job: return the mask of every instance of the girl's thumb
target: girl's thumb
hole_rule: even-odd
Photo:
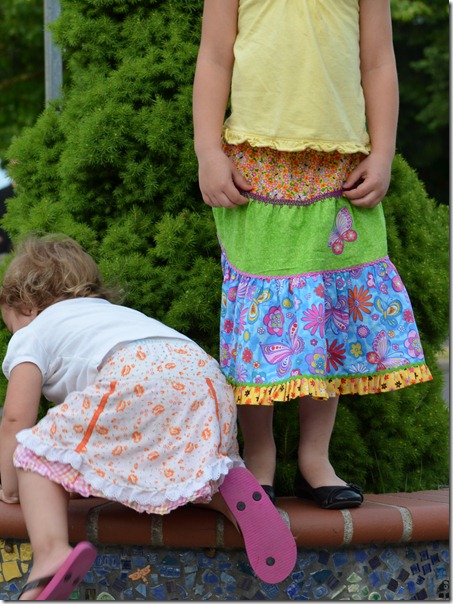
[[[248,191],[252,189],[253,185],[249,183],[241,173],[235,168],[233,171],[233,181],[237,188]]]

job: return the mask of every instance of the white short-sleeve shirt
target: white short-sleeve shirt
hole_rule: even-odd
[[[28,325],[18,330],[11,338],[2,366],[3,373],[8,380],[12,369],[20,363],[29,362],[37,365],[43,376],[43,394],[50,402],[61,403],[70,392],[82,390],[94,381],[101,365],[111,351],[121,344],[146,338],[165,338],[189,340],[186,336],[138,311],[97,298],[79,298],[58,302],[45,309]]]

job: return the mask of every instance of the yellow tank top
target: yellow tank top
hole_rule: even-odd
[[[359,0],[239,0],[238,33],[234,47],[235,60],[233,70],[231,92],[231,112],[224,125],[224,136],[227,142],[234,144],[247,142],[253,146],[264,146],[286,151],[296,151],[309,148],[329,152],[336,150],[342,153],[369,152],[370,146],[366,126],[364,97],[360,79],[359,35]]]

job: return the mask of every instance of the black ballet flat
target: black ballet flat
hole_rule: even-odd
[[[363,501],[363,491],[358,485],[351,483],[341,486],[329,486],[314,488],[310,485],[298,470],[295,480],[294,489],[296,497],[303,499],[308,499],[316,502],[322,509],[341,509],[359,507]]]
[[[269,485],[261,485],[262,488],[268,496],[272,503],[275,504],[275,492],[273,486]]]

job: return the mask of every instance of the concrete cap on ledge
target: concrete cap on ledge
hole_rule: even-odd
[[[299,547],[338,547],[351,545],[388,543],[392,544],[444,540],[449,540],[449,488],[436,491],[424,491],[409,493],[381,494],[367,494],[361,508],[345,510],[324,510],[311,502],[289,497],[277,498],[277,506],[288,513],[293,534]],[[226,549],[243,547],[242,538],[230,522],[217,512],[188,505],[163,516],[142,514],[116,503],[97,498],[71,500],[69,506],[69,533],[71,542],[87,540],[99,545],[150,545],[158,547],[193,547]],[[3,539],[27,539],[27,533],[20,506],[0,502],[0,534]]]

